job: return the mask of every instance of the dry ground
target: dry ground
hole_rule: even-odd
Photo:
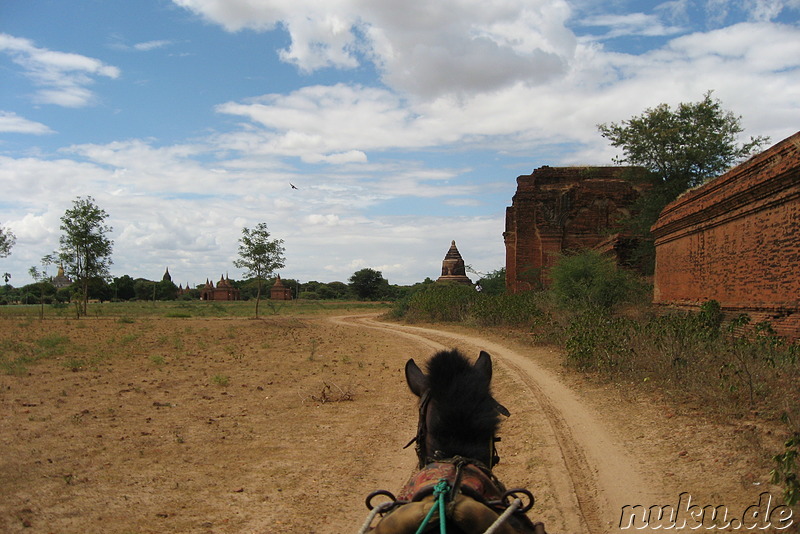
[[[0,318],[0,347],[6,362],[21,356],[38,361],[6,366],[0,382],[0,532],[85,533],[197,532],[202,533],[354,533],[367,514],[362,499],[372,489],[398,490],[416,464],[413,449],[401,450],[416,429],[415,399],[406,389],[402,369],[409,356],[421,361],[439,347],[459,346],[473,358],[482,347],[495,356],[495,395],[513,414],[503,425],[497,474],[507,485],[529,487],[538,497],[532,516],[546,520],[550,533],[615,531],[622,504],[677,504],[679,492],[689,492],[700,505],[726,505],[737,512],[756,502],[766,486],[764,455],[754,434],[765,435],[745,421],[734,426],[716,425],[666,400],[637,398],[608,384],[596,383],[562,368],[553,349],[533,347],[495,333],[481,334],[453,328],[448,332],[381,324],[368,317],[270,317],[257,320],[242,318],[136,318],[132,322],[106,318],[31,320]]]

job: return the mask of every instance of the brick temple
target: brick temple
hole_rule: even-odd
[[[618,222],[630,214],[631,206],[640,196],[640,188],[630,179],[645,171],[635,167],[556,167],[544,166],[517,178],[517,190],[511,206],[507,208],[504,238],[506,250],[506,289],[512,293],[546,287],[549,281],[547,272],[562,252],[596,247],[621,259],[626,255],[625,236],[619,233]]]
[[[749,314],[753,322],[769,320],[778,333],[796,338],[800,337],[800,131],[712,181],[683,195],[665,207],[652,229],[656,248],[654,303],[694,308],[711,299],[719,301],[724,311]]]

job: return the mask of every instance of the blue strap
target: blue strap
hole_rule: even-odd
[[[446,495],[449,491],[449,486],[446,480],[442,477],[438,482],[434,488],[434,499],[432,505],[424,519],[417,530],[415,534],[422,534],[437,508],[439,512],[440,534],[446,534],[446,522],[445,505]]]

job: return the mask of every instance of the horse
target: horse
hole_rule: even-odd
[[[418,461],[417,471],[396,496],[387,491],[379,490],[367,496],[367,506],[371,511],[360,532],[374,534],[419,534],[423,533],[474,534],[546,534],[542,523],[534,523],[525,515],[535,501],[529,491],[522,489],[507,490],[491,471],[499,461],[496,445],[501,416],[510,416],[508,410],[493,397],[491,392],[492,362],[490,354],[482,350],[473,365],[458,349],[439,351],[428,360],[425,374],[412,358],[405,365],[406,382],[411,392],[419,398],[419,416],[416,435],[405,447],[414,443]],[[378,496],[389,499],[375,506],[371,502]],[[375,517],[380,514],[380,520],[372,526]]]

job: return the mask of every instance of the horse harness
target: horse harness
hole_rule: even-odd
[[[386,533],[427,532],[426,528],[420,525],[421,512],[428,505],[431,511],[421,524],[426,523],[435,504],[436,495],[443,484],[448,488],[447,495],[443,497],[446,504],[446,516],[458,523],[466,523],[471,528],[483,525],[477,532],[489,531],[485,527],[501,522],[496,519],[503,516],[514,517],[509,521],[515,526],[503,525],[499,530],[489,529],[493,532],[518,532],[545,533],[541,523],[533,524],[525,514],[534,505],[534,498],[530,491],[523,489],[506,490],[502,483],[495,477],[491,470],[499,461],[495,444],[501,438],[493,436],[488,446],[491,465],[487,466],[479,461],[459,456],[444,459],[442,451],[432,451],[431,455],[427,449],[427,414],[430,402],[430,394],[427,390],[420,398],[417,434],[404,448],[415,443],[419,471],[408,480],[396,497],[388,491],[380,490],[370,493],[366,499],[366,505],[372,512],[371,518],[379,512],[383,518],[373,531],[380,534]],[[376,506],[372,502],[376,496],[389,497],[389,501]],[[506,408],[493,399],[498,412],[506,416],[510,415]],[[371,519],[368,520],[361,532],[366,532]]]

